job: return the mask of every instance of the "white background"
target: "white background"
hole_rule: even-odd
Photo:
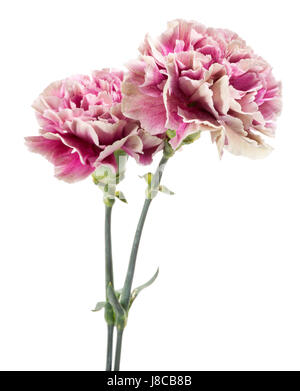
[[[156,35],[165,29],[167,21],[176,18],[194,19],[209,26],[229,28],[237,32],[274,66],[275,75],[284,82],[284,110],[279,122],[274,154],[262,161],[252,161],[226,154],[220,162],[215,146],[205,137],[175,156],[168,165],[163,182],[177,193],[173,197],[162,195],[153,202],[140,247],[135,286],[145,282],[160,265],[160,276],[153,286],[141,294],[134,304],[125,333],[122,370],[300,370],[300,283],[299,220],[300,216],[299,155],[300,134],[299,123],[299,12],[296,1],[217,0],[213,2],[194,0],[133,1],[53,0],[9,0],[0,5],[1,74],[1,167],[0,370],[103,370],[105,358],[105,325],[102,314],[90,312],[96,302],[104,298],[103,207],[99,190],[88,179],[78,184],[69,185],[54,179],[52,165],[39,156],[29,153],[24,146],[23,136],[36,134],[39,130],[30,104],[50,82],[70,75],[108,67],[119,67],[137,55],[137,49],[146,32]],[[117,287],[122,285],[133,235],[144,196],[144,183],[137,177],[148,170],[131,162],[126,180],[121,186],[129,201],[129,205],[117,204],[113,213],[113,240]]]

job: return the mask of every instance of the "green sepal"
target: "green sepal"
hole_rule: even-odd
[[[172,146],[170,145],[169,140],[165,140],[163,154],[164,152],[164,156],[169,159],[171,157],[175,154],[175,152]]]
[[[126,163],[125,163],[128,157],[127,153],[122,150],[118,149],[120,150],[115,151],[114,154],[117,164],[118,169],[116,177],[116,184],[118,184],[124,179],[125,175],[125,167]],[[122,159],[126,157],[126,159],[122,160]]]
[[[183,140],[181,145],[187,145],[191,144],[200,138],[200,131],[197,132],[192,134],[191,134],[188,136]]]
[[[98,302],[96,305],[94,310],[92,310],[92,312],[96,312],[100,311],[104,308],[107,303],[105,302]]]
[[[152,278],[149,281],[142,285],[134,289],[132,292],[129,305],[129,309],[131,307],[134,301],[141,291],[145,289],[153,284],[157,278],[159,273],[159,267],[156,272]]]
[[[166,133],[167,137],[170,139],[174,138],[176,135],[176,130],[168,129]]]
[[[159,187],[159,191],[165,194],[169,195],[173,195],[176,194],[165,186],[161,185]]]
[[[116,160],[117,166],[117,173],[111,167],[104,164],[96,168],[96,169],[92,175],[93,182],[96,184],[103,193],[103,199],[106,206],[111,207],[114,203],[115,197],[119,198],[122,201],[127,202],[122,192],[116,192],[116,187],[119,183],[125,176],[126,163],[128,159],[128,155],[122,150],[118,150],[114,152],[114,156]]]
[[[119,199],[121,201],[127,204],[128,203],[126,198],[125,197],[124,193],[121,191],[116,191],[115,193],[115,197]]]
[[[148,199],[153,199],[156,195],[158,191],[155,182],[156,182],[155,179],[156,179],[154,175],[150,172],[142,176],[139,177],[142,178],[147,182],[146,197]]]
[[[142,176],[139,177],[143,179],[144,179],[149,187],[150,186],[151,186],[153,175],[151,172],[149,172],[147,173]]]
[[[103,175],[96,175],[95,172],[92,174],[92,178],[95,185],[100,185],[104,179],[108,177],[108,171],[109,170],[105,171]]]

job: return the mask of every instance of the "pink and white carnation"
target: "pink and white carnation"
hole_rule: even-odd
[[[186,137],[197,132],[210,131],[212,139],[216,143],[221,157],[224,147],[235,155],[242,155],[252,158],[261,158],[269,154],[272,148],[265,143],[263,136],[273,137],[275,132],[275,121],[281,110],[281,84],[275,80],[270,66],[266,61],[254,53],[238,35],[227,30],[208,28],[198,23],[181,20],[169,22],[167,30],[155,41],[147,35],[141,47],[139,59],[128,64],[129,72],[124,81],[122,89],[123,97],[122,109],[125,115],[141,122],[142,127],[154,135],[165,134],[168,129],[175,130],[177,135],[170,141],[173,148],[177,149]]]
[[[98,167],[102,165],[106,165],[117,171],[117,162],[114,152],[122,150],[142,164],[149,164],[152,160],[152,155],[162,147],[162,139],[149,134],[142,129],[139,122],[123,115],[121,108],[122,95],[121,90],[121,85],[124,76],[122,71],[110,71],[105,69],[101,71],[94,71],[91,76],[74,76],[61,81],[54,82],[47,88],[43,92],[33,104],[40,127],[40,136],[26,137],[26,143],[31,151],[39,153],[55,165],[55,176],[68,182],[72,182],[83,179],[88,176]]]

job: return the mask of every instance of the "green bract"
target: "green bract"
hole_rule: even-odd
[[[112,167],[104,164],[100,166],[96,169],[92,175],[93,181],[103,192],[104,196],[104,203],[108,206],[112,206],[114,202],[115,198],[127,203],[126,199],[122,191],[116,190],[116,186],[125,178],[126,164],[128,159],[128,155],[122,150],[117,150],[114,154],[117,164],[117,172],[114,171]]]

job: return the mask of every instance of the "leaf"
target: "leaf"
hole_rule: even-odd
[[[107,296],[108,300],[112,307],[115,313],[116,317],[116,321],[115,323],[118,330],[122,330],[125,328],[127,321],[127,313],[123,307],[120,303],[117,295],[111,283],[109,283],[107,287]]]
[[[171,195],[172,195],[176,194],[165,186],[161,185],[159,187],[159,191],[166,194]]]
[[[116,191],[115,195],[116,197],[117,198],[121,201],[125,203],[128,203],[123,192],[121,191]]]
[[[120,290],[115,290],[115,291],[116,296],[119,300],[122,293],[123,289],[118,289]]]
[[[111,283],[110,282],[107,288],[107,294],[108,300],[115,312],[119,317],[123,315],[124,314],[124,310],[119,301],[115,291]]]
[[[95,309],[93,310],[92,311],[92,312],[96,312],[100,311],[105,307],[106,303],[107,302],[98,302],[96,305]]]
[[[154,283],[158,276],[159,272],[159,267],[156,272],[152,278],[149,281],[142,285],[134,289],[131,295],[130,303],[130,307],[129,305],[130,308],[132,304],[140,292]]]

